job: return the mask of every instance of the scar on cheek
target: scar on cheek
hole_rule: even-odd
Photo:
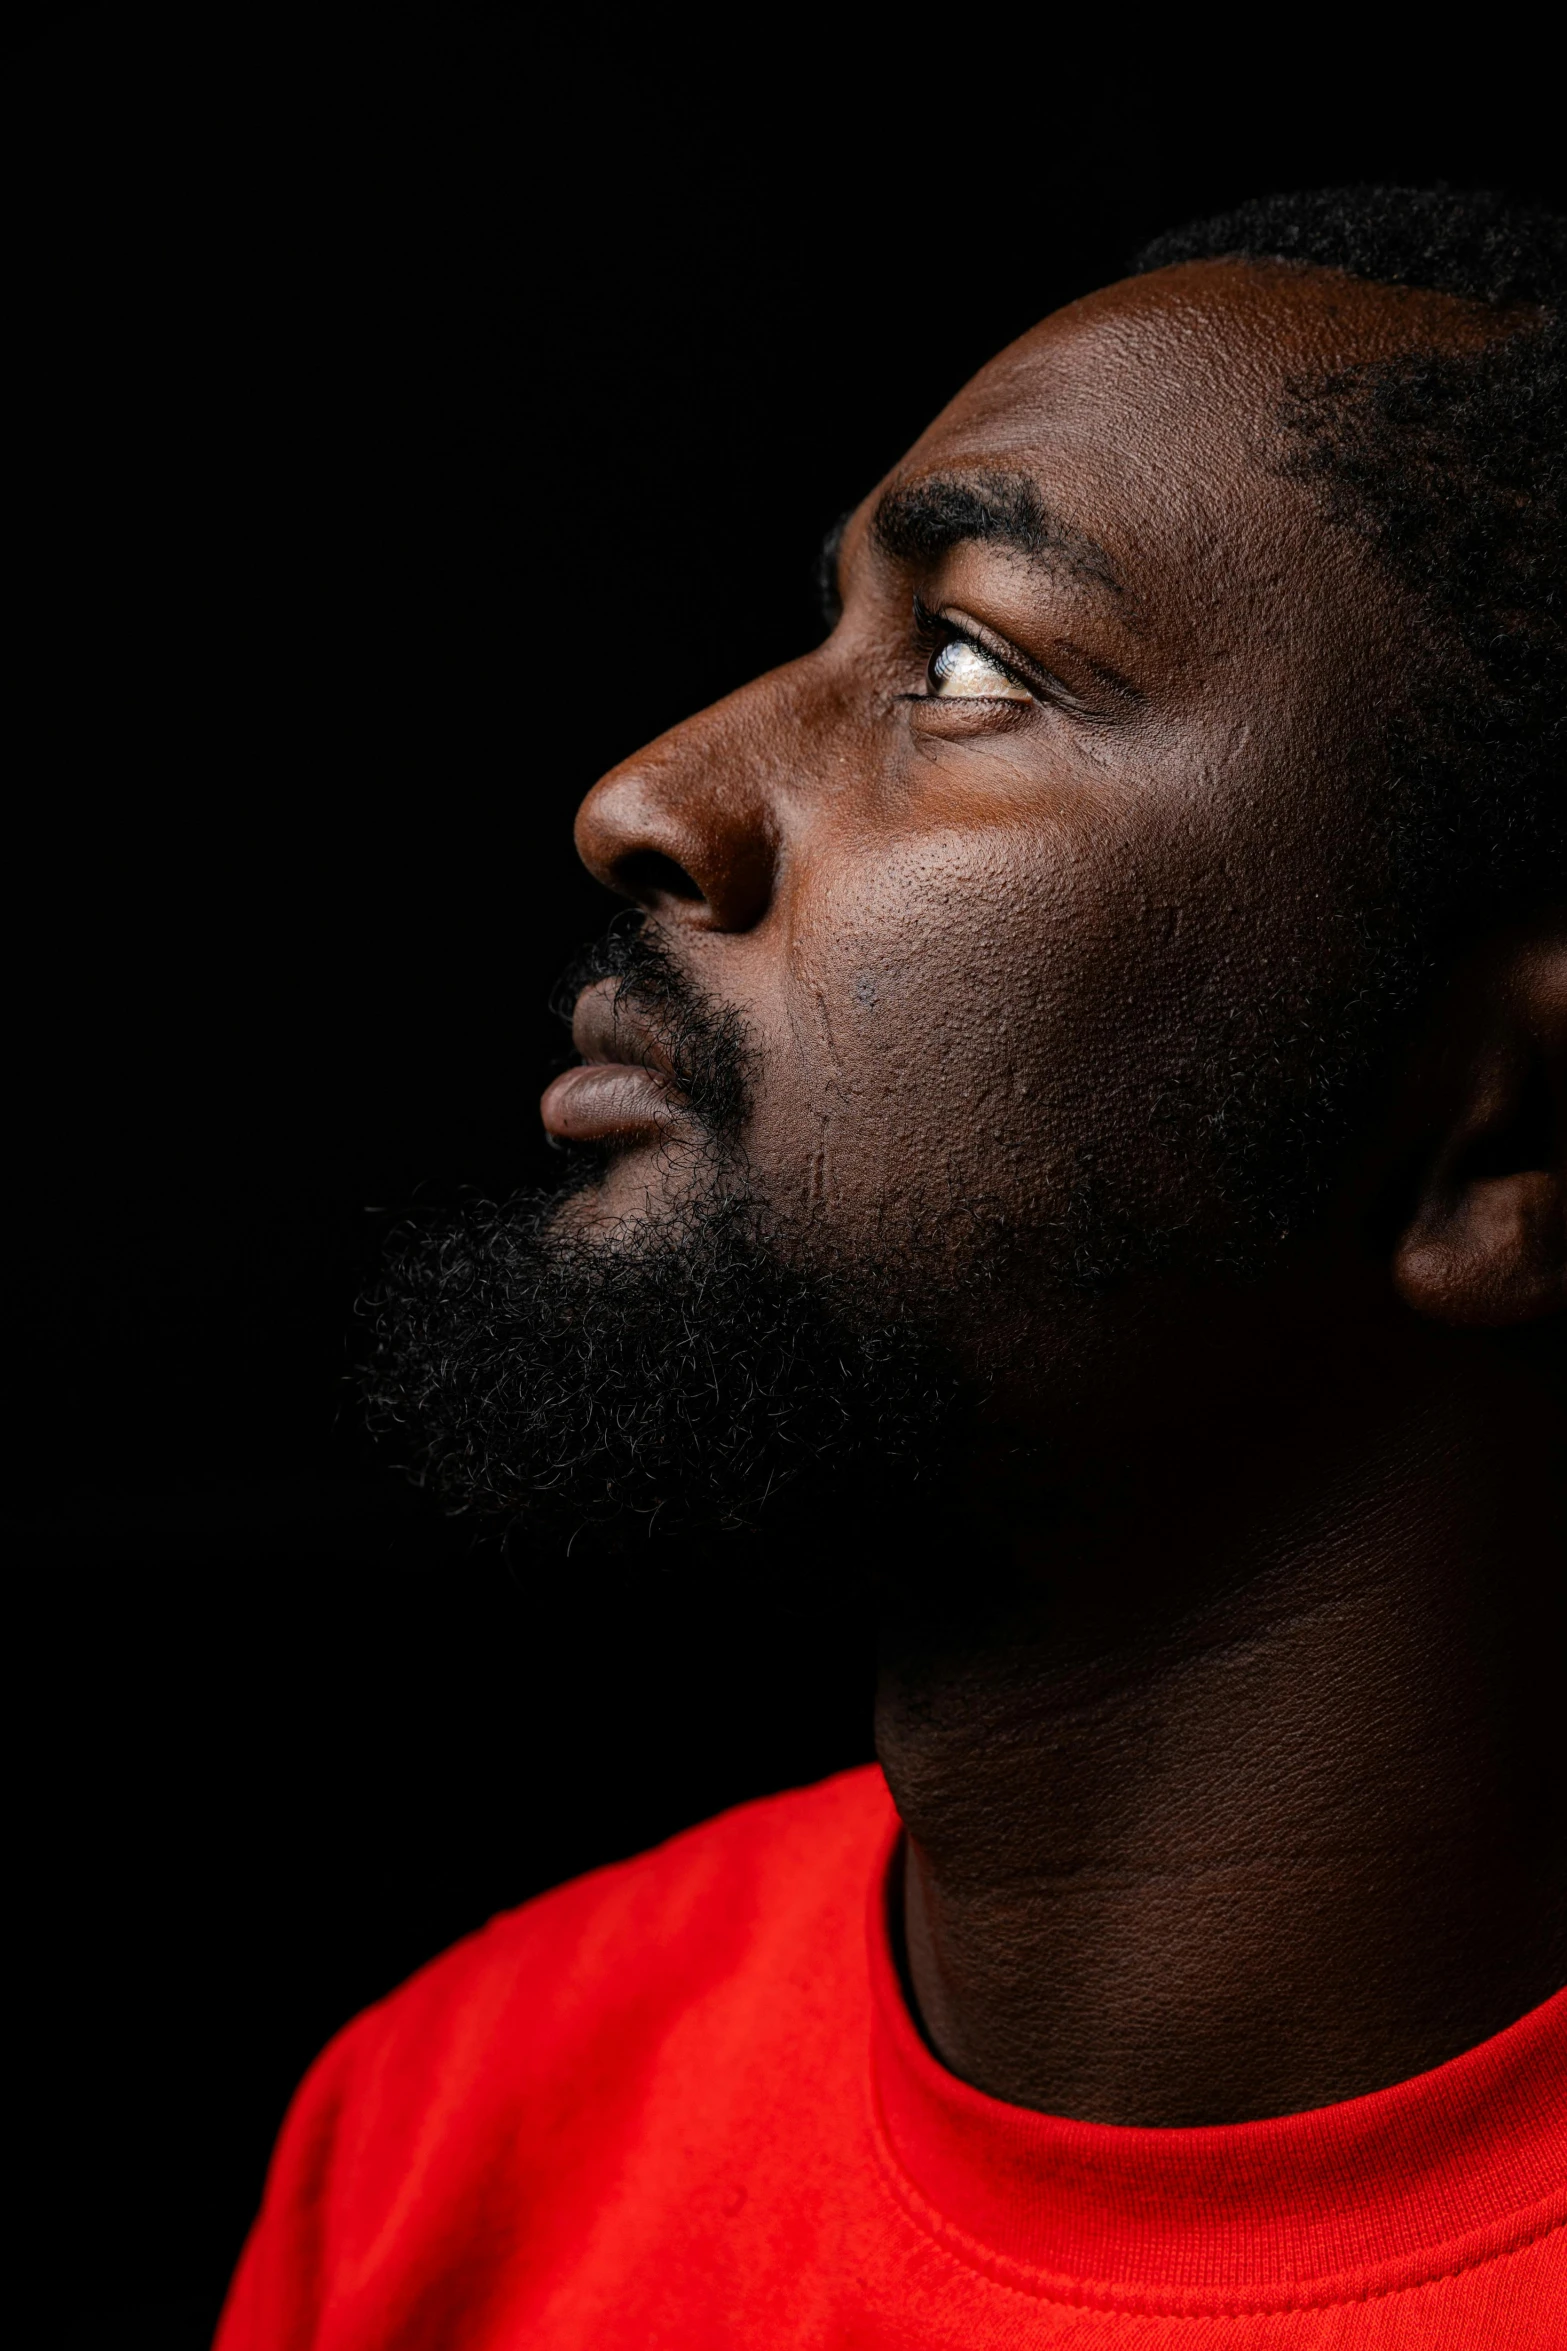
[[[874,978],[868,973],[862,973],[854,980],[852,993],[856,1003],[866,1009],[873,1009],[877,1002],[877,990]]]

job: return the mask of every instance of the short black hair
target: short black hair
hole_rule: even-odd
[[[1136,257],[1136,273],[1195,261],[1231,258],[1334,270],[1386,284],[1428,289],[1495,312],[1496,332],[1477,350],[1432,346],[1289,387],[1290,470],[1316,480],[1333,515],[1368,538],[1419,608],[1421,649],[1404,707],[1389,715],[1397,885],[1407,912],[1444,935],[1567,893],[1567,628],[1567,467],[1563,447],[1563,396],[1567,389],[1567,220],[1489,192],[1362,186],[1269,196],[1161,236]]]
[[[1267,259],[1341,271],[1378,282],[1422,288],[1493,305],[1559,305],[1567,296],[1567,221],[1554,214],[1514,203],[1497,193],[1355,185],[1258,198],[1234,210],[1162,235],[1140,252],[1133,267],[1138,274],[1188,261],[1226,257]]]

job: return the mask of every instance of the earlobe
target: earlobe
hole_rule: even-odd
[[[1468,1043],[1446,1057],[1442,1131],[1410,1218],[1395,1248],[1391,1270],[1395,1291],[1413,1311],[1449,1324],[1496,1327],[1531,1322],[1567,1310],[1567,936],[1555,930],[1517,945],[1475,977],[1475,989],[1459,1026]]]

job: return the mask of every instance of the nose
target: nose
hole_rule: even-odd
[[[757,738],[769,733],[753,703],[766,697],[763,681],[678,727],[601,779],[579,810],[575,836],[580,857],[599,881],[663,918],[703,929],[740,932],[756,925],[772,902],[778,861],[778,811],[766,780],[767,761]]]

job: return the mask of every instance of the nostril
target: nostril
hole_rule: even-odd
[[[652,850],[639,850],[623,856],[616,863],[617,884],[627,895],[644,904],[672,898],[684,901],[701,901],[704,893],[682,866],[665,854]]]

